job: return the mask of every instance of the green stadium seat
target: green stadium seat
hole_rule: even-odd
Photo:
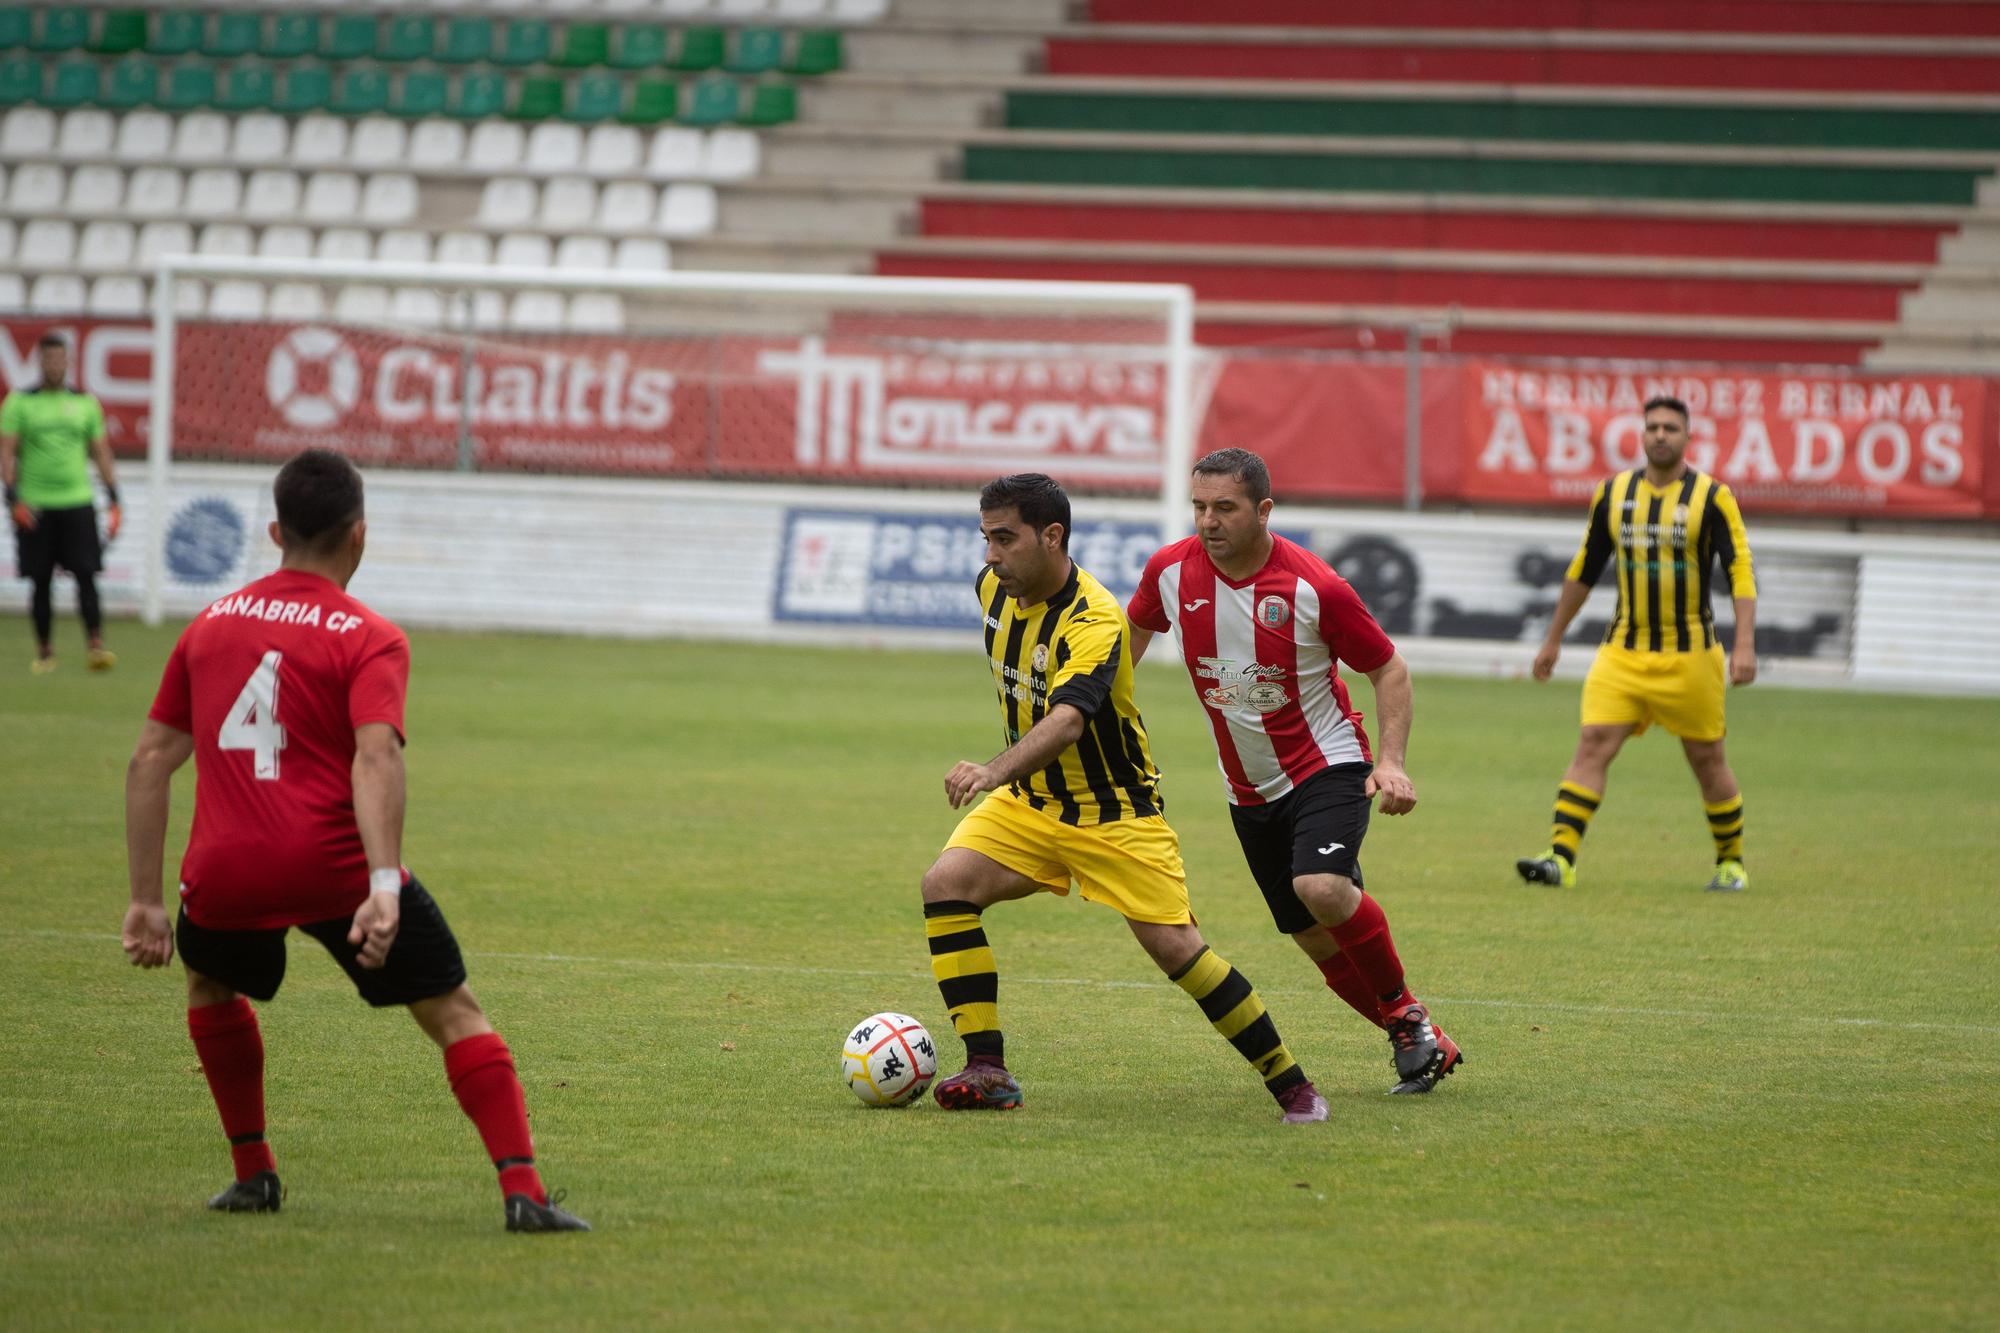
[[[443,114],[446,106],[448,89],[445,75],[435,70],[412,70],[403,74],[399,82],[393,108],[397,115],[414,118]]]
[[[255,14],[242,11],[223,11],[214,16],[201,47],[202,54],[217,59],[236,59],[255,52],[261,42],[261,23]]]
[[[198,10],[169,9],[158,12],[155,16],[145,48],[149,53],[160,56],[171,56],[191,54],[198,50],[202,42],[206,25],[206,16]]]
[[[150,59],[135,57],[110,65],[102,99],[103,105],[113,110],[128,110],[150,105],[157,97],[159,81],[159,67]]]
[[[635,125],[653,125],[674,119],[678,113],[679,89],[677,84],[668,80],[640,80],[634,83],[631,101],[619,119],[625,123]]]
[[[467,72],[459,78],[446,112],[456,118],[471,120],[488,118],[504,114],[507,102],[507,84],[503,76],[487,71]]]
[[[288,60],[298,59],[312,54],[318,49],[320,38],[320,23],[317,14],[285,13],[273,16],[260,48],[261,53],[268,58]]]
[[[147,32],[147,13],[142,10],[109,10],[102,13],[99,19],[96,36],[89,44],[89,49],[100,54],[121,55],[140,49],[145,43]]]
[[[667,49],[667,33],[664,28],[648,25],[633,25],[620,28],[613,39],[606,63],[616,69],[643,69],[655,67],[664,63]]]
[[[547,63],[552,45],[552,32],[550,24],[545,21],[529,19],[514,19],[507,24],[501,48],[494,57],[496,63],[509,66],[520,66]]]
[[[323,111],[330,105],[332,94],[331,70],[323,64],[295,64],[286,70],[275,100],[275,109],[282,113],[295,115]]]
[[[389,90],[387,74],[381,70],[369,68],[347,70],[336,84],[330,107],[337,115],[356,117],[382,112],[387,108]]]
[[[548,77],[531,77],[522,79],[516,87],[514,101],[507,113],[510,118],[521,120],[543,120],[559,115],[564,107],[564,85],[561,79]]]
[[[725,68],[731,72],[743,74],[761,74],[776,68],[783,57],[783,37],[777,30],[765,28],[743,28],[735,31],[725,63]]]
[[[216,74],[213,66],[203,63],[178,65],[173,68],[158,101],[159,106],[172,112],[207,108],[214,102],[216,87]]]
[[[343,13],[335,16],[331,22],[323,27],[319,55],[330,61],[346,61],[371,56],[376,48],[377,22],[372,14]]]
[[[724,33],[719,29],[693,27],[683,29],[672,57],[667,63],[672,68],[685,71],[700,71],[718,68],[722,64],[725,53]]]
[[[32,50],[54,53],[81,49],[88,43],[90,31],[89,11],[79,7],[51,7],[41,11],[41,21],[38,31],[32,34],[29,44]]]
[[[0,6],[0,51],[10,51],[27,47],[31,30],[31,11],[25,6]]]
[[[771,126],[789,123],[797,119],[796,87],[788,82],[766,82],[756,85],[749,103],[739,118],[742,124],[757,126]]]
[[[43,63],[33,57],[17,56],[0,61],[0,106],[12,106],[20,103],[39,100],[43,82]]]
[[[566,119],[588,123],[612,119],[619,115],[624,99],[624,82],[620,76],[607,73],[597,73],[581,76],[570,86],[568,99],[563,113]]]
[[[435,45],[435,25],[428,16],[406,16],[392,17],[384,33],[377,52],[379,58],[394,62],[407,62],[430,58]]]
[[[273,68],[262,64],[240,64],[231,68],[223,82],[215,104],[220,110],[236,113],[270,109],[275,99],[275,81]]]
[[[599,23],[572,23],[565,28],[561,48],[553,63],[565,68],[585,68],[606,63],[609,51],[609,28]]]
[[[798,33],[791,54],[781,67],[788,73],[813,76],[835,72],[843,67],[844,57],[841,33],[835,31],[816,30]]]
[[[445,63],[466,64],[485,62],[493,57],[494,27],[490,18],[461,16],[449,20],[442,45],[435,58]]]
[[[741,109],[741,91],[737,83],[730,79],[710,77],[694,83],[692,96],[681,118],[689,125],[708,126],[728,123],[737,119]]]
[[[65,109],[91,105],[100,99],[100,63],[91,59],[66,60],[56,65],[45,100],[52,108]]]

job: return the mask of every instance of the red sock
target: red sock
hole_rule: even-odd
[[[467,1117],[473,1121],[498,1172],[502,1195],[527,1194],[540,1204],[548,1200],[535,1167],[524,1097],[508,1047],[498,1033],[486,1033],[461,1039],[444,1050],[445,1068],[452,1090]]]
[[[231,1001],[187,1010],[188,1028],[230,1142],[236,1178],[241,1181],[275,1168],[274,1157],[265,1140],[264,1051],[256,1013],[247,1000],[240,996]]]
[[[1405,986],[1403,968],[1396,951],[1385,915],[1373,898],[1363,893],[1359,906],[1347,922],[1329,929],[1345,955],[1353,964],[1362,981],[1384,1016],[1412,999]]]
[[[1376,997],[1351,960],[1343,953],[1336,953],[1316,963],[1330,989],[1359,1014],[1377,1027],[1384,1026]]]

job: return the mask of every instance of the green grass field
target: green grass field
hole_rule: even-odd
[[[171,637],[116,625],[117,672],[28,677],[25,625],[6,618],[0,697],[0,1123],[0,1324],[10,1328],[723,1327],[1992,1328],[2000,1291],[2000,702],[1751,690],[1732,702],[1732,756],[1747,793],[1751,893],[1703,895],[1710,853],[1695,788],[1670,738],[1649,735],[1621,759],[1571,893],[1524,889],[1510,863],[1544,841],[1550,798],[1574,737],[1576,686],[1419,678],[1412,818],[1376,821],[1365,862],[1416,985],[1470,1061],[1431,1098],[1390,1100],[1387,1044],[1340,1005],[1268,918],[1241,865],[1193,694],[1172,670],[1143,671],[1140,689],[1209,941],[1250,976],[1334,1110],[1328,1125],[1286,1128],[1250,1073],[1105,910],[1075,899],[1006,904],[989,914],[1010,1049],[1028,1104],[1008,1117],[862,1109],[836,1078],[845,1027],[877,1008],[913,1011],[958,1055],[926,964],[915,886],[954,822],[940,784],[950,763],[996,749],[996,706],[975,644],[959,657],[416,633],[406,857],[442,901],[467,951],[473,986],[518,1056],[545,1174],[599,1230],[578,1238],[504,1235],[491,1169],[446,1089],[439,1057],[402,1013],[368,1011],[312,943],[295,944],[286,990],[264,1010],[271,1136],[290,1197],[278,1217],[213,1216],[200,1202],[229,1178],[227,1151],[185,1030],[179,977],[126,967],[114,939],[125,896],[121,774]],[[177,788],[170,874],[192,799],[192,773]]]

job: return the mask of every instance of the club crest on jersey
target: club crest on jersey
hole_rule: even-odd
[[[1032,658],[1033,670],[1039,673],[1045,671],[1049,660],[1049,647],[1045,644],[1037,644],[1033,651]]]
[[[1287,624],[1291,617],[1291,609],[1286,601],[1281,596],[1273,594],[1260,600],[1256,608],[1256,618],[1258,623],[1268,628],[1275,629],[1281,628]]]

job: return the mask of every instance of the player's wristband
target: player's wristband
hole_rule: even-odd
[[[121,505],[118,488],[114,485],[106,485],[105,489],[108,500],[112,506],[116,507]]]
[[[399,897],[402,890],[402,874],[400,868],[384,868],[370,871],[370,894],[387,894]]]

